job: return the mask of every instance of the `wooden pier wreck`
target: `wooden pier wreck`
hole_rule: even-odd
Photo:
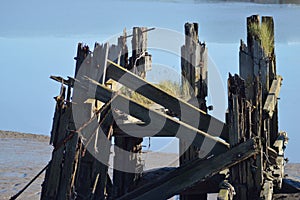
[[[185,42],[181,48],[181,72],[182,76],[181,97],[177,97],[146,80],[147,71],[152,69],[151,56],[147,49],[147,32],[153,30],[142,27],[134,27],[131,35],[124,34],[118,38],[117,44],[96,44],[93,51],[79,42],[77,50],[75,76],[66,79],[55,76],[50,77],[61,83],[61,90],[57,97],[50,142],[54,147],[52,158],[47,169],[41,195],[41,200],[68,199],[117,199],[121,200],[142,199],[167,199],[177,195],[183,200],[206,199],[208,193],[218,193],[218,199],[272,199],[273,193],[279,192],[283,184],[284,172],[284,150],[287,143],[287,133],[278,131],[278,98],[283,78],[277,74],[274,39],[274,18],[255,15],[247,18],[247,43],[241,42],[239,56],[239,74],[229,75],[228,82],[228,107],[225,123],[208,114],[211,107],[206,104],[208,92],[208,57],[206,44],[198,40],[198,23],[185,23]],[[141,155],[143,137],[177,137],[180,141],[180,167],[150,172],[144,171]],[[132,94],[136,94],[160,106],[160,110],[153,109],[146,104],[132,98]],[[108,171],[109,162],[112,146],[114,150],[112,173]],[[130,37],[132,47],[131,56],[126,42]],[[121,123],[130,117],[133,121]],[[165,122],[163,126],[159,126],[161,122]]]

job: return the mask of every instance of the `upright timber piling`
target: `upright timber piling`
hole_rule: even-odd
[[[207,193],[218,193],[218,199],[272,199],[273,192],[281,190],[284,174],[284,150],[287,143],[287,133],[278,131],[278,99],[283,77],[277,75],[274,39],[274,18],[255,15],[247,18],[247,43],[241,42],[239,56],[239,74],[229,75],[228,82],[228,107],[225,123],[208,114],[209,108],[206,103],[208,92],[208,58],[206,44],[199,41],[198,23],[186,23],[184,27],[185,33],[185,41],[181,49],[182,98],[175,97],[156,85],[146,80],[146,72],[152,68],[152,58],[147,49],[148,32],[155,28],[134,27],[130,35],[125,31],[117,40],[117,44],[95,44],[93,51],[82,43],[78,44],[75,71],[75,77],[66,79],[56,76],[50,76],[54,80],[60,82],[61,88],[59,95],[55,97],[56,105],[53,121],[50,142],[54,147],[51,160],[47,168],[41,194],[41,200],[55,200],[74,199],[78,200],[111,199],[125,200],[138,199],[167,199],[177,195],[186,200],[199,199],[207,199]],[[179,137],[180,167],[162,168],[146,172],[141,159],[143,137]],[[132,97],[135,93],[158,105],[162,109],[156,110]],[[131,58],[127,43],[131,38]],[[212,148],[203,148],[203,144],[213,144]],[[158,126],[164,121],[163,127]]]
[[[230,125],[230,134],[229,141],[232,147],[254,137],[258,137],[261,148],[259,153],[254,157],[231,168],[231,173],[230,180],[237,192],[236,199],[271,199],[273,187],[280,188],[282,183],[284,162],[281,154],[281,150],[285,146],[275,147],[276,141],[283,134],[278,132],[278,113],[277,104],[282,78],[276,74],[276,66],[274,40],[274,23],[272,17],[262,17],[262,20],[257,14],[247,18],[247,44],[241,41],[239,57],[240,57],[240,63],[239,67],[240,75],[229,76],[228,83],[228,115],[226,123]]]
[[[182,92],[185,97],[190,99],[189,103],[199,108],[205,112],[207,112],[206,98],[208,89],[207,86],[208,82],[207,59],[208,59],[207,50],[205,43],[200,43],[198,35],[198,23],[186,23],[184,27],[185,31],[185,44],[181,48],[181,62],[182,84]],[[184,165],[190,161],[200,157],[199,153],[200,149],[192,145],[192,146],[183,141],[180,141],[180,165]],[[207,199],[207,194],[201,194],[196,195],[195,194],[191,195],[181,195],[181,199],[187,200],[198,199]]]
[[[113,174],[114,190],[113,194],[114,198],[119,197],[127,193],[134,185],[143,171],[143,167],[141,158],[142,144],[143,138],[127,137],[115,137],[115,150],[114,165],[120,165],[131,166],[130,169],[126,169],[131,172],[122,171],[115,169]],[[145,80],[146,75],[146,71],[151,68],[151,55],[148,54],[147,49],[147,27],[134,27],[132,37],[132,57],[129,58],[129,63],[127,63],[128,58],[128,54],[126,51],[122,53],[122,57],[121,63],[125,66],[131,71]],[[126,39],[126,33],[118,39],[121,50],[127,50]],[[120,150],[123,150],[127,152],[133,152],[129,154],[125,154],[129,157],[124,157],[124,154],[121,154]]]

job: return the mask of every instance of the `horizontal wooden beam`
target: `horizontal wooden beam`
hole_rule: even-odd
[[[219,173],[209,178],[204,181],[196,183],[195,185],[187,189],[180,193],[182,195],[196,195],[210,193],[218,193],[220,189],[220,183],[224,181],[226,178],[225,174],[219,174]]]
[[[50,78],[51,79],[55,81],[59,82],[63,84],[68,85],[72,87],[73,87],[74,83],[75,79],[74,81],[74,78],[68,77],[68,79],[65,79],[59,76],[55,76],[51,75]]]
[[[180,167],[157,180],[145,185],[142,187],[132,191],[121,197],[117,200],[145,200],[149,199],[162,200],[170,198],[175,195],[179,193],[192,186],[198,182],[204,180],[209,177],[227,168],[229,168],[240,162],[241,162],[258,153],[258,148],[256,140],[251,139],[231,149],[226,152],[210,159],[202,160],[196,160],[192,161],[187,164]]]
[[[277,103],[277,99],[278,99],[282,83],[282,79],[283,80],[281,76],[277,76],[277,78],[273,80],[272,84],[267,97],[266,101],[264,105],[263,110],[268,114],[269,118],[272,118],[273,114],[274,111]]]
[[[171,131],[171,132],[166,129],[167,128],[162,127],[162,129],[158,129],[158,127],[152,127],[154,126],[148,127],[147,124],[141,123],[128,123],[126,124],[121,124],[114,127],[114,135],[112,136],[119,137],[133,137],[131,135],[133,135],[138,135],[140,134],[144,136],[145,137],[175,137],[174,132]],[[130,135],[129,135],[126,133],[128,133],[132,134]],[[156,133],[155,134],[155,135],[152,134]]]
[[[211,116],[205,112],[194,106],[164,91],[155,85],[148,82],[113,62],[108,60],[109,65],[106,72],[107,73],[106,77],[109,79],[110,78],[122,84],[138,93],[159,104],[177,114],[181,121],[209,134],[213,136],[219,137],[227,141],[229,136],[228,126],[221,121]]]
[[[90,79],[90,84],[94,84],[96,88],[94,93],[89,93],[85,86],[79,88],[86,90],[87,94],[87,98],[92,98],[100,101],[105,103],[113,99],[111,103],[111,107],[122,111],[146,123],[147,126],[151,126],[154,131],[153,136],[154,135],[161,130],[167,131],[170,136],[179,138],[196,146],[201,149],[201,155],[217,155],[224,152],[228,150],[230,145],[222,139],[212,136],[185,123],[167,115],[151,109],[144,106],[136,102],[131,100],[123,95],[117,93]],[[140,132],[137,131],[135,135],[129,132],[131,137],[149,137],[148,133],[144,136],[142,131]],[[203,145],[207,148],[201,148],[202,146]],[[76,82],[75,84],[81,84]]]
[[[224,173],[218,173],[215,175],[195,184],[195,185],[181,192],[180,194],[185,195],[189,194],[190,195],[197,195],[207,193],[218,193],[220,189],[220,183],[222,183],[226,178],[225,171],[229,171],[224,169]],[[134,189],[137,189],[143,186],[161,178],[161,177],[166,175],[172,171],[176,170],[178,168],[176,167],[163,167],[161,168],[148,170],[143,172],[143,176],[136,182]]]

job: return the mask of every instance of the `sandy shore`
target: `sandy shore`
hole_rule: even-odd
[[[2,151],[0,151],[0,199],[2,200],[8,199],[20,190],[42,169],[46,166],[51,158],[51,154],[53,147],[49,145],[49,137],[41,135],[27,134],[3,131],[0,131],[0,144]],[[166,166],[178,166],[178,157],[176,154],[158,153],[148,153],[145,158],[145,167],[148,169]],[[30,199],[34,200],[40,198],[41,185],[44,178],[44,173],[17,199]],[[300,179],[300,164],[288,164],[286,167],[286,173],[293,177]],[[210,195],[212,199],[216,199],[216,195]],[[298,193],[298,196],[293,199],[300,199]],[[278,198],[286,196],[281,194]],[[110,173],[113,171],[110,168]]]
[[[10,131],[4,131],[0,130],[0,139],[6,139],[4,138],[15,139],[29,139],[38,141],[42,142],[46,142],[49,143],[49,136],[43,135],[34,134],[26,133],[21,133]]]

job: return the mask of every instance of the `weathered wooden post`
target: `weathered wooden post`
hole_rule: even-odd
[[[279,93],[281,82],[281,77],[276,75],[276,63],[274,51],[274,25],[272,17],[262,17],[262,22],[260,22],[260,18],[257,14],[247,18],[247,45],[241,41],[240,52],[240,65],[239,67],[240,75],[230,76],[228,80],[228,109],[227,122],[230,126],[230,134],[229,141],[232,147],[249,139],[254,137],[258,137],[261,148],[259,154],[254,157],[231,168],[231,173],[230,180],[237,192],[236,199],[259,199],[257,198],[271,199],[273,191],[273,183],[277,187],[281,188],[281,180],[283,176],[282,170],[283,168],[283,153],[279,153],[283,146],[282,142],[279,149],[276,147],[278,134],[278,122],[277,99]]]
[[[141,144],[143,140],[142,138],[127,137],[115,137],[115,147],[114,166],[127,166],[125,167],[129,172],[123,172],[119,170],[115,169],[113,174],[114,192],[114,198],[121,196],[133,189],[134,183],[139,177],[143,171],[143,167],[141,157],[142,146]],[[128,49],[126,43],[126,37],[127,39],[126,31],[118,40],[118,45],[121,50],[122,48],[121,65],[139,76],[145,79],[146,75],[146,72],[151,64],[151,57],[147,51],[147,27],[134,27],[132,37],[132,56],[127,63],[128,57]],[[119,150],[129,152],[129,157],[125,157]]]
[[[113,123],[113,117],[110,103],[104,104],[97,100],[89,99],[87,98],[95,98],[96,92],[96,85],[89,83],[90,80],[98,82],[105,86],[107,83],[106,76],[107,60],[109,59],[119,63],[121,54],[121,49],[114,45],[110,46],[106,43],[102,45],[95,43],[94,53],[90,53],[84,61],[84,68],[80,69],[80,74],[76,77],[80,84],[88,88],[83,89],[83,94],[80,94],[81,88],[77,88],[78,94],[74,93],[75,97],[76,109],[78,116],[76,116],[76,122],[79,127],[83,127],[88,122],[95,117],[96,121],[90,123],[92,127],[81,130],[85,141],[84,148],[78,169],[78,174],[75,189],[78,198],[92,198],[90,199],[98,198],[103,199],[110,198],[112,194],[111,181],[108,175],[108,164],[110,152]]]
[[[62,87],[61,95],[56,98],[57,104],[51,137],[51,141],[55,148],[53,152],[52,160],[48,169],[41,197],[43,199],[67,199],[71,198],[82,199],[88,198],[92,199],[95,197],[103,199],[108,195],[106,190],[107,172],[107,165],[110,151],[110,145],[103,146],[102,140],[109,139],[109,133],[113,123],[110,108],[109,106],[100,112],[100,116],[96,116],[98,111],[101,106],[100,102],[88,99],[89,93],[95,92],[87,79],[97,80],[99,73],[105,69],[106,62],[108,55],[108,44],[101,46],[97,44],[95,46],[94,55],[92,55],[87,46],[83,46],[79,43],[76,60],[76,69],[75,73],[77,84],[80,83],[83,87],[78,86],[73,91],[72,102],[71,99],[71,87],[75,87],[73,78],[67,81],[57,77],[51,77],[54,79],[68,85],[67,96],[65,100],[65,88]],[[98,161],[99,152],[107,161]],[[95,120],[91,127],[91,121],[92,117],[98,118],[99,123]],[[97,151],[99,147],[102,151]],[[102,78],[105,83],[104,75]]]
[[[74,85],[74,81],[70,78],[68,81],[55,77],[51,77],[55,80],[59,81],[62,85],[61,94],[55,98],[57,102],[54,116],[50,142],[54,147],[52,155],[52,159],[46,173],[45,179],[43,184],[42,189],[41,199],[54,199],[58,198],[65,199],[69,198],[72,194],[72,190],[74,187],[74,182],[76,177],[74,176],[78,163],[79,152],[81,148],[81,142],[78,143],[78,132],[73,132],[75,129],[75,127],[72,115],[73,114],[72,110],[73,106],[71,102],[71,89]],[[80,43],[78,46],[78,51],[77,55],[78,59],[76,65],[76,73],[81,64],[88,54],[89,50],[87,46],[82,46]],[[68,86],[67,95],[65,95],[66,89],[64,85],[65,84]]]
[[[204,43],[199,42],[198,33],[198,23],[186,23],[184,27],[185,29],[185,44],[181,48],[181,62],[182,84],[182,91],[184,96],[191,99],[189,103],[199,108],[205,112],[207,112],[207,108],[206,103],[208,78],[207,63],[207,49]],[[192,146],[188,147],[186,142],[180,141],[180,165],[183,165],[196,158],[199,158],[199,148]],[[186,195],[181,195],[181,199],[187,200],[198,199],[207,199],[207,194],[192,195],[184,194]]]

